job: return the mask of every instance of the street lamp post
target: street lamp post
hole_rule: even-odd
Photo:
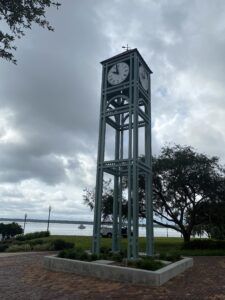
[[[25,213],[24,220],[24,224],[23,228],[24,226],[23,230],[23,234],[25,234],[25,229],[27,217],[27,213]]]
[[[50,219],[51,209],[52,209],[50,205],[49,204],[49,209],[48,218],[47,227],[47,231],[49,231],[49,227]]]

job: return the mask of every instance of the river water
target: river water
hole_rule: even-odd
[[[86,229],[79,229],[79,224],[72,224],[54,223],[50,223],[49,229],[52,236],[53,235],[64,235],[85,236],[92,236],[93,230],[93,225],[84,225]],[[154,230],[154,236],[157,237],[181,237],[180,233],[172,229],[163,228],[155,227]],[[37,231],[46,231],[47,227],[47,224],[45,223],[31,222],[27,222],[25,226],[25,234]],[[146,228],[144,227],[140,227],[139,230],[139,236],[144,237],[146,236]],[[19,224],[23,227],[24,226],[23,222],[16,222]],[[3,222],[6,224],[12,222]]]

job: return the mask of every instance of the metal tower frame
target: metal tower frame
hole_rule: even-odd
[[[102,204],[103,180],[104,172],[114,176],[113,224],[112,249],[115,252],[120,250],[120,246],[122,219],[122,183],[123,177],[127,177],[128,187],[128,222],[127,226],[128,230],[128,258],[138,258],[139,248],[138,242],[139,228],[139,210],[138,187],[138,179],[139,175],[143,175],[145,179],[146,223],[146,232],[147,242],[146,253],[149,257],[153,255],[153,218],[152,195],[151,134],[151,91],[150,76],[152,72],[142,57],[137,49],[131,49],[102,62],[101,63],[103,67],[102,78],[101,99],[99,129],[98,155],[97,160],[96,190],[94,216],[93,239],[92,252],[99,255],[100,247],[101,214]],[[124,81],[116,85],[110,85],[107,79],[108,72],[112,66],[121,62],[125,62],[129,67],[129,74]],[[113,160],[105,160],[105,149],[106,127],[107,124],[115,130],[115,148]],[[145,156],[140,159],[138,151],[139,135],[137,130],[141,127],[145,127]],[[147,89],[142,87],[139,71],[141,65],[144,69],[148,79],[148,85]],[[125,142],[124,135],[125,131],[128,131],[128,157],[124,157],[124,146]]]

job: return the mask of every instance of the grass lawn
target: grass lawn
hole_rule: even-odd
[[[188,256],[225,256],[225,249],[196,249],[192,250],[186,249],[182,249],[183,243],[183,238],[161,237],[156,237],[154,241],[154,245],[155,253],[166,254],[173,254],[177,253],[181,255]],[[86,250],[91,248],[92,237],[80,236],[65,236],[54,235],[42,239],[48,241],[58,238],[62,239],[68,242],[74,242],[75,246]],[[140,236],[139,241],[139,251],[144,253],[146,246],[146,238]],[[112,243],[112,239],[108,238],[101,238],[101,246],[111,247]],[[122,248],[127,248],[127,239],[122,239]]]

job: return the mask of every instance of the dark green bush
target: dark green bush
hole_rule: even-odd
[[[121,252],[117,252],[119,253],[112,253],[111,258],[110,256],[110,260],[112,260],[118,262],[122,262],[124,257]]]
[[[0,252],[5,252],[5,251],[8,247],[8,245],[6,244],[0,243]]]
[[[124,265],[131,267],[143,269],[148,270],[156,270],[164,266],[164,265],[161,261],[148,257],[144,257],[137,260],[133,260],[127,261],[124,260],[124,252],[119,252],[115,253],[109,252],[104,247],[104,249],[103,253],[98,256],[95,254],[89,254],[84,250],[81,248],[74,248],[72,249],[66,249],[59,252],[58,257],[77,260],[88,261],[94,261],[98,259],[106,259],[118,262],[124,262]],[[108,252],[108,257],[106,253],[106,252]]]
[[[65,249],[69,249],[74,248],[74,243],[68,242],[63,241],[65,240],[59,239],[54,239],[56,240],[52,240],[51,243],[51,250],[55,250],[56,251]]]
[[[89,254],[84,250],[80,248],[71,249],[67,250],[60,251],[59,256],[60,257],[62,257],[72,259],[84,260],[89,261],[93,261],[99,259],[114,260],[112,261],[122,262],[122,261],[126,254],[126,251],[122,251],[115,253],[112,252],[111,248],[107,247],[101,247],[100,250],[100,254],[99,256],[95,254]]]
[[[107,254],[111,253],[112,249],[111,248],[106,246],[102,246],[101,248],[100,246],[100,254]]]
[[[84,251],[85,252],[80,253],[79,259],[82,260],[86,261],[90,261],[91,260],[91,256],[89,255]]]
[[[119,262],[120,262],[124,259],[123,258],[127,257],[127,250],[123,250],[113,253],[111,248],[104,246],[103,245],[100,249],[100,254],[99,258],[101,259],[112,260]]]
[[[40,239],[34,239],[36,240],[31,240],[28,242],[31,246],[40,245],[44,243],[44,240]]]
[[[92,254],[90,255],[91,261],[93,261],[100,259],[99,258],[97,254]]]
[[[16,237],[16,240],[20,241],[24,241],[40,238],[47,237],[51,234],[50,233],[49,231],[43,231],[39,232],[29,233],[24,235],[20,235]]]
[[[133,267],[141,269],[150,270],[151,270],[153,271],[161,268],[165,265],[163,263],[157,260],[152,259],[154,258],[145,257],[137,260],[132,261],[128,261],[128,267]]]
[[[58,257],[72,259],[76,259],[76,251],[73,247],[73,249],[62,250],[58,253]]]
[[[123,257],[124,258],[128,257],[127,256],[127,249],[122,249],[121,248],[120,253]]]
[[[93,256],[88,254],[86,251],[81,248],[72,248],[74,249],[69,249],[63,250],[59,252],[58,257],[71,259],[86,260],[91,261]]]
[[[147,258],[142,258],[142,259],[137,261],[137,267],[141,269],[152,270],[153,270],[153,271],[163,267],[165,265],[161,262],[153,259]]]
[[[200,250],[207,249],[217,249],[215,250],[221,249],[225,249],[225,240],[221,240],[203,239],[196,239],[189,242],[184,243],[182,248],[185,249],[202,249]]]
[[[161,260],[169,261],[173,262],[177,261],[181,259],[181,255],[179,253],[175,252],[173,253],[168,253],[160,254],[158,258]]]

